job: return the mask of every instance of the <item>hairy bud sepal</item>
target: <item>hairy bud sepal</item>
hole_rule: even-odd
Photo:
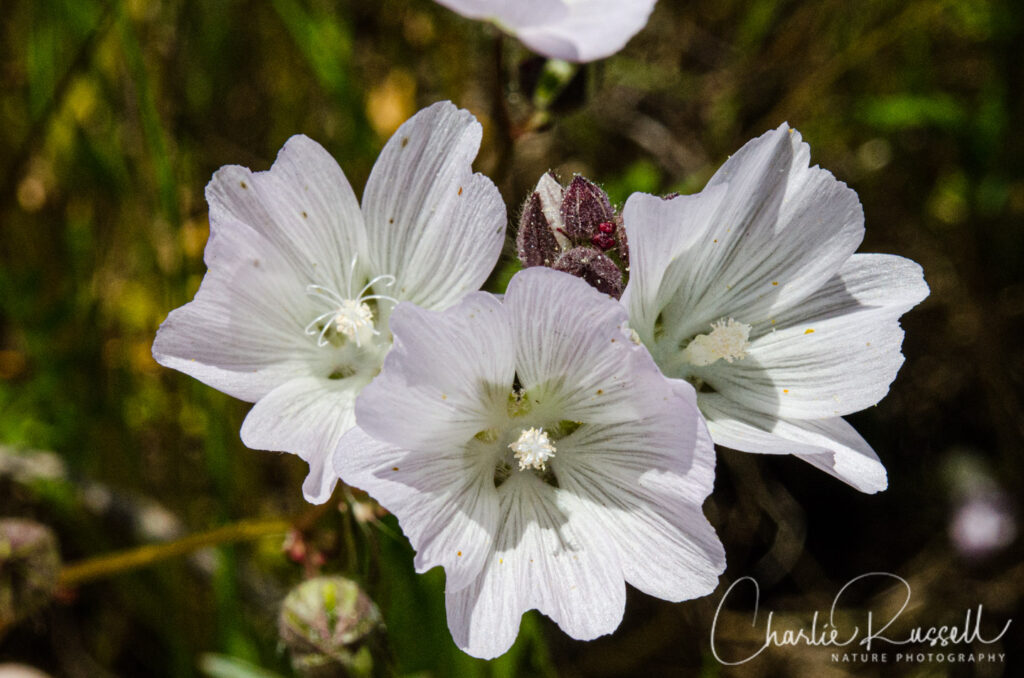
[[[577,174],[564,190],[551,172],[544,174],[524,206],[517,236],[518,255],[525,267],[545,266],[582,278],[597,289],[616,298],[620,297],[625,286],[624,271],[628,271],[629,263],[625,232],[621,216],[617,214],[606,193],[594,183]]]
[[[552,268],[562,271],[583,279],[596,289],[615,298],[620,298],[624,287],[622,273],[616,264],[607,255],[596,249],[585,247],[576,247],[566,252],[559,257]]]

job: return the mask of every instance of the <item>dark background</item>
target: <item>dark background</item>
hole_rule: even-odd
[[[647,27],[618,56],[581,68],[548,110],[533,105],[536,60],[516,42],[425,0],[128,1],[16,0],[0,7],[0,515],[31,517],[53,528],[68,563],[248,519],[300,518],[306,544],[324,560],[286,558],[280,532],[61,589],[56,599],[0,637],[0,660],[31,664],[58,676],[288,676],[291,670],[276,633],[277,608],[286,591],[317,570],[356,577],[383,609],[399,673],[424,675],[1021,676],[1024,576],[1019,533],[1024,443],[1021,401],[1024,378],[1024,7],[1011,0],[660,1]],[[901,254],[922,263],[932,295],[904,318],[906,363],[886,400],[851,419],[889,468],[890,488],[880,495],[865,496],[797,460],[720,452],[716,491],[705,507],[725,543],[729,565],[719,590],[705,599],[676,605],[631,592],[624,625],[611,636],[588,644],[570,640],[546,619],[528,614],[516,648],[497,663],[477,662],[455,649],[444,625],[441,573],[413,576],[410,551],[391,520],[365,522],[365,497],[340,491],[325,509],[311,512],[298,491],[307,466],[296,457],[246,450],[237,433],[248,406],[154,363],[149,352],[156,328],[170,310],[190,300],[203,274],[202,252],[208,232],[203,186],[224,163],[266,169],[290,134],[305,132],[333,152],[359,194],[383,141],[411,113],[439,99],[451,99],[480,118],[486,133],[477,168],[498,182],[512,218],[543,170],[598,180],[620,206],[631,192],[694,192],[741,144],[786,120],[802,132],[816,162],[858,191],[868,220],[863,251]],[[900,627],[961,623],[964,611],[983,603],[988,636],[1013,617],[1009,633],[997,644],[956,649],[1007,653],[1007,664],[843,664],[821,648],[772,648],[742,667],[722,667],[710,654],[709,629],[727,584],[747,574],[760,581],[762,614],[775,609],[777,625],[804,625],[852,577],[878,569],[907,578],[914,594]],[[724,654],[746,655],[764,639],[763,617],[751,628],[749,595],[726,606],[720,638]],[[970,506],[991,508],[997,537],[990,549],[969,549],[953,527]],[[850,604],[891,610],[897,590],[878,580],[853,592]]]

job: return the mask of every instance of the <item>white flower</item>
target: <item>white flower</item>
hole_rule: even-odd
[[[630,249],[631,277],[621,300],[630,310],[630,322],[667,376],[686,379],[698,386],[698,403],[716,443],[747,452],[793,454],[867,493],[882,490],[887,486],[886,471],[868,444],[840,417],[876,404],[886,393],[902,362],[900,316],[929,294],[919,265],[905,258],[879,254],[854,254],[864,235],[863,212],[856,194],[826,171],[809,165],[809,148],[797,132],[784,125],[748,143],[725,163],[700,194],[664,199],[642,194],[630,196],[623,213]]]
[[[576,62],[587,62],[604,58],[618,51],[645,26],[656,0],[436,0],[441,4],[469,18],[492,21],[503,30],[515,36],[533,51],[549,57]]]
[[[211,232],[204,257],[209,269],[194,300],[171,313],[158,332],[153,349],[156,360],[235,397],[255,403],[240,432],[249,448],[294,452],[310,463],[310,472],[303,489],[309,502],[326,502],[337,480],[328,459],[344,433],[355,424],[355,396],[375,376],[391,343],[387,319],[396,302],[407,299],[427,308],[444,309],[483,283],[501,252],[506,221],[505,209],[495,185],[470,169],[481,140],[481,127],[471,114],[443,101],[423,110],[401,126],[384,148],[368,180],[361,209],[341,168],[320,145],[301,135],[288,140],[270,171],[256,173],[240,166],[221,167],[207,187]]]
[[[576,277],[537,266],[515,275],[502,301],[485,293],[473,294],[445,312],[431,312],[401,303],[391,319],[396,342],[379,376],[363,392],[357,404],[358,424],[341,443],[352,452],[336,457],[336,467],[344,482],[364,489],[395,514],[415,549],[417,571],[444,566],[449,627],[458,645],[473,656],[500,656],[514,642],[522,613],[534,607],[553,619],[571,636],[586,640],[614,631],[623,616],[626,582],[649,594],[676,602],[711,593],[724,566],[723,549],[700,507],[713,486],[714,450],[696,407],[694,390],[685,382],[663,378],[646,349],[630,340],[624,307]]]

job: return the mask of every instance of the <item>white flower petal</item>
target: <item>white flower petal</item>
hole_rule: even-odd
[[[470,654],[482,658],[492,658],[504,653],[515,641],[522,613],[535,608],[550,617],[569,635],[579,640],[588,640],[612,632],[621,623],[625,602],[625,588],[619,563],[613,552],[595,541],[591,526],[575,522],[556,501],[554,489],[528,473],[512,476],[500,489],[501,510],[494,550],[476,583],[460,590],[446,592],[449,628],[457,645]]]
[[[428,308],[443,309],[459,300],[464,294],[479,289],[495,265],[503,244],[506,221],[505,206],[497,189],[487,177],[472,172],[472,164],[481,143],[482,127],[469,112],[458,109],[449,102],[440,102],[421,111],[404,123],[386,144],[367,182],[362,204],[374,272],[395,275],[396,281],[385,293]]]
[[[705,191],[726,191],[715,214],[701,222],[677,223],[675,228],[693,231],[687,238],[688,249],[678,255],[679,274],[673,275],[671,283],[679,285],[662,311],[665,341],[674,345],[707,331],[711,322],[730,317],[749,324],[761,319],[773,309],[786,308],[809,295],[834,275],[863,239],[863,214],[857,195],[825,170],[809,166],[809,149],[796,132],[785,125],[746,144],[714,174]],[[666,228],[648,234],[643,220],[659,207],[648,200],[645,206],[623,212],[631,249],[648,236],[663,238],[667,244],[652,244],[646,247],[679,249]],[[674,210],[669,200],[660,209],[670,216]],[[648,299],[631,302],[649,306]],[[653,272],[642,272],[645,278],[658,275]]]
[[[583,426],[560,443],[560,456],[552,461],[562,491],[558,494],[574,517],[579,516],[602,534],[602,542],[615,547],[627,582],[646,593],[668,600],[679,601],[705,595],[713,591],[725,566],[724,549],[700,508],[713,486],[715,456],[712,441],[697,412],[692,389],[686,382],[674,382],[681,397],[674,397],[670,408],[651,408],[659,411],[643,419],[611,426]],[[680,435],[680,427],[693,428],[693,435]]]
[[[296,283],[294,273],[275,245],[248,226],[225,214],[215,220],[205,254],[208,271],[193,301],[171,312],[158,331],[153,347],[154,358],[162,365],[181,371],[229,395],[252,402],[288,380],[309,374],[316,345],[302,332],[311,309],[302,284]]]
[[[358,378],[332,380],[313,377],[304,377],[288,381],[260,399],[250,411],[242,425],[241,437],[245,445],[253,449],[290,452],[299,456],[310,464],[310,472],[303,486],[304,497],[311,503],[319,504],[329,500],[337,480],[330,460],[342,437],[355,423],[354,406],[355,398],[365,381]]]
[[[547,56],[575,62],[588,62],[607,57],[621,50],[631,38],[644,28],[657,0],[567,0],[569,14],[564,20],[524,27],[516,33],[522,42],[533,50]]]
[[[887,474],[877,455],[850,425],[840,418],[809,420],[782,419],[750,411],[716,394],[702,394],[699,398],[700,406],[706,417],[714,442],[741,451],[770,454],[792,454],[825,471],[863,492],[874,493],[887,488]]]
[[[711,223],[721,208],[721,203],[727,192],[727,186],[718,186],[693,195],[668,199],[636,192],[630,196],[623,210],[623,218],[629,242],[630,279],[620,301],[629,309],[630,324],[648,347],[655,347],[655,327],[662,312],[675,296],[681,293],[692,272],[693,258],[687,251],[702,237],[702,231],[690,225]]]
[[[344,174],[332,156],[316,142],[301,134],[288,139],[269,172],[253,172],[241,166],[226,166],[217,171],[206,189],[212,229],[216,229],[221,220],[228,217],[249,225],[277,248],[281,256],[306,283],[324,285],[343,291],[353,257],[363,251],[365,236],[362,217],[354,194]]]
[[[442,5],[468,18],[493,21],[510,27],[517,27],[543,24],[563,19],[569,15],[565,0],[519,0],[512,2],[505,0],[436,0]]]
[[[561,412],[563,418],[579,421],[625,421],[643,414],[633,395],[648,383],[658,384],[663,379],[646,349],[631,340],[628,333],[626,311],[620,304],[609,303],[610,297],[599,292],[579,278],[543,267],[533,267],[517,273],[509,283],[504,300],[516,333],[516,363],[519,380],[534,406]]]
[[[716,391],[748,408],[786,418],[829,418],[849,414],[875,404],[885,396],[904,359],[900,351],[903,335],[898,318],[926,297],[929,292],[920,266],[910,260],[893,255],[861,254],[850,257],[838,275],[798,305],[759,325],[746,358],[728,363],[721,361],[697,371]]]
[[[504,413],[494,411],[495,404],[504,408],[513,381],[515,352],[506,310],[493,295],[480,292],[467,295],[459,304],[444,311],[428,311],[407,303],[399,304],[391,318],[394,346],[385,360],[382,372],[362,393],[357,406],[358,424],[372,436],[407,449],[419,449],[426,445],[441,447],[462,445],[480,431],[490,428],[496,416]]]
[[[520,0],[513,2],[498,0],[438,0],[439,3],[467,17],[492,21],[505,30],[515,35],[529,48],[548,57],[578,62],[587,62],[607,57],[623,48],[629,40],[645,26],[657,0]]]
[[[446,590],[453,591],[469,586],[479,574],[490,552],[492,537],[498,530],[499,502],[493,480],[493,463],[486,459],[467,460],[461,447],[435,453],[411,452],[374,439],[357,426],[343,438],[334,457],[334,469],[344,482],[367,492],[383,506],[397,516],[403,531],[416,551],[415,564],[417,571],[422,573],[437,565],[443,566],[446,573]]]

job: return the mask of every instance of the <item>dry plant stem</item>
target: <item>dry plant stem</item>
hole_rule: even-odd
[[[280,518],[264,520],[246,520],[201,532],[167,543],[147,545],[111,554],[92,558],[64,567],[60,574],[58,587],[67,588],[121,573],[146,567],[168,559],[188,554],[203,548],[230,543],[255,540],[265,536],[283,535],[300,521]]]

